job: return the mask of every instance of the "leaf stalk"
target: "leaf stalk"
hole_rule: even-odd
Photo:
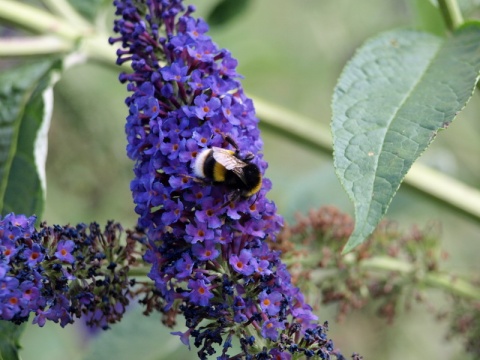
[[[441,14],[447,27],[450,31],[454,31],[456,29],[464,23],[463,17],[459,6],[456,0],[438,0],[438,3]]]

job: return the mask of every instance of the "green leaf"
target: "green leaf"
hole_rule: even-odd
[[[52,76],[56,73],[50,71],[44,75],[31,95],[25,107],[19,126],[19,134],[15,151],[9,174],[3,205],[2,214],[12,212],[28,214],[35,214],[40,217],[43,211],[46,186],[45,166],[47,147],[47,135],[50,123],[53,104]]]
[[[445,39],[417,31],[399,30],[385,33],[367,42],[355,55],[345,68],[334,91],[332,129],[334,141],[334,159],[337,175],[354,204],[356,218],[354,231],[344,249],[345,253],[363,242],[372,232],[386,211],[401,182],[413,163],[434,139],[440,129],[446,128],[471,97],[477,81],[480,68],[480,26],[475,22],[456,31],[451,38]]]
[[[18,341],[25,327],[25,323],[21,325],[16,325],[10,322],[6,321],[0,320],[0,360],[15,360],[20,359],[18,352],[20,346]]]
[[[43,210],[45,193],[45,164],[47,145],[47,133],[51,115],[52,105],[52,78],[59,68],[61,62],[53,60],[45,60],[10,70],[0,75],[0,101],[2,105],[0,112],[0,207],[2,215],[11,212],[22,213],[28,216],[34,214],[40,217]]]
[[[46,60],[16,68],[0,74],[0,207],[2,215],[11,212],[21,213],[29,216],[36,213],[40,217],[43,210],[45,190],[45,175],[46,135],[51,114],[51,87],[54,70],[58,69],[60,62],[52,60]],[[19,359],[18,353],[19,347],[18,343],[23,327],[0,320],[0,359]]]
[[[212,26],[218,26],[223,25],[245,12],[250,4],[250,0],[221,0],[213,9],[210,13],[207,18],[207,23]]]

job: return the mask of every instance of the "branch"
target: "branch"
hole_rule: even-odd
[[[51,54],[64,53],[73,50],[73,43],[65,41],[55,36],[45,35],[47,36],[26,37],[18,38],[19,37],[11,38],[0,38],[0,56],[4,57],[11,56],[25,56]]]
[[[431,272],[423,275],[420,279],[420,281],[429,286],[442,289],[447,291],[450,293],[474,300],[480,300],[480,289],[469,282],[453,275],[449,274],[437,273]],[[412,273],[417,270],[412,264],[393,258],[382,256],[364,260],[360,262],[360,266],[365,269],[384,270],[399,272],[405,274]]]
[[[456,0],[438,0],[438,5],[440,9],[442,16],[447,27],[452,31],[453,31],[465,22],[464,21],[460,9]]]
[[[81,35],[85,35],[82,31],[73,27],[67,22],[47,12],[35,7],[21,3],[9,0],[0,0],[0,18],[8,22],[37,33],[45,33],[56,34],[65,39],[72,40],[77,40]]]

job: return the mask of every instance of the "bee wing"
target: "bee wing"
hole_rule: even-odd
[[[236,157],[232,151],[221,148],[216,147],[212,147],[214,159],[228,170],[232,171],[235,174],[243,181],[241,182],[247,183],[244,175],[243,169],[247,164],[241,160]]]
[[[212,147],[213,151],[213,155],[214,159],[228,170],[235,171],[236,168],[244,168],[247,164],[241,160],[236,157],[233,152],[222,148]]]

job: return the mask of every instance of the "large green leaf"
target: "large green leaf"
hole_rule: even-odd
[[[477,81],[480,68],[480,26],[475,22],[460,29],[447,39],[416,31],[400,30],[385,33],[367,42],[346,66],[336,86],[333,98],[333,110],[332,129],[334,141],[334,160],[337,174],[355,207],[355,229],[344,249],[345,253],[364,241],[369,236],[385,213],[402,180],[413,163],[434,139],[439,129],[446,128],[471,97]]]
[[[0,75],[0,207],[2,215],[9,212],[23,213],[28,216],[34,214],[40,216],[43,210],[45,191],[45,164],[47,137],[46,137],[51,114],[52,100],[52,94],[51,90],[52,78],[58,69],[59,63],[52,60],[44,60],[8,71]]]
[[[0,74],[0,207],[2,215],[9,212],[21,213],[29,216],[36,213],[40,217],[43,210],[45,191],[45,165],[47,133],[51,112],[52,96],[51,90],[52,78],[59,66],[59,62],[51,60],[47,60],[16,68]],[[0,360],[18,360],[19,340],[23,327],[4,321],[0,321]]]

